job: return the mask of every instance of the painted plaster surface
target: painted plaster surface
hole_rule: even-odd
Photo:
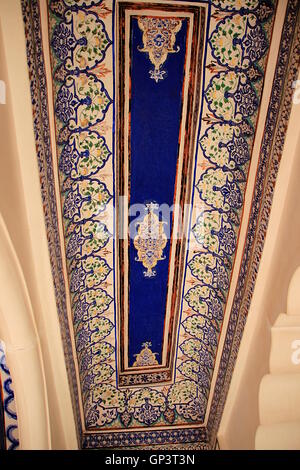
[[[54,187],[61,205],[67,274],[66,293],[71,301],[70,333],[74,338],[73,359],[79,374],[78,395],[84,416],[83,432],[88,431],[83,441],[84,447],[117,447],[157,445],[179,445],[185,448],[209,448],[213,443],[221,411],[219,405],[226,391],[225,376],[230,367],[227,354],[236,355],[242,327],[236,340],[233,336],[239,309],[231,311],[226,331],[223,327],[227,301],[238,243],[246,190],[277,3],[273,2],[214,0],[207,2],[131,2],[52,0],[49,4],[49,45],[52,63],[53,106],[55,117],[59,187]],[[116,219],[109,217],[118,203],[118,196],[128,196],[148,208],[137,224],[137,234],[129,242],[128,254],[120,250]],[[176,245],[171,221],[171,237],[165,235],[165,220],[157,214],[157,204],[179,200],[182,193],[189,205],[184,214],[187,224],[187,243]],[[163,97],[153,106],[164,89],[173,91],[182,104],[181,113],[169,115],[163,105]],[[291,1],[282,38],[287,43],[293,36],[298,9],[296,2]],[[265,184],[257,179],[253,188],[255,210],[249,223],[256,224]],[[155,156],[148,160],[145,127],[155,135],[157,121],[161,128],[161,141],[153,139]],[[294,73],[295,66],[289,69],[290,48],[281,49],[277,73]],[[197,44],[198,82],[189,83],[192,44]],[[174,309],[163,308],[167,303],[170,280],[178,271]],[[142,114],[134,100],[139,94],[138,85],[148,89],[151,103],[145,100]],[[130,301],[126,310],[120,299],[120,285],[129,283]],[[186,154],[179,136],[190,135],[195,137]],[[279,112],[279,102],[275,114],[268,115],[270,134],[274,129]],[[157,281],[161,287],[162,302],[154,304],[159,292],[152,287]],[[151,327],[151,309],[154,305],[157,316],[156,329]],[[131,103],[131,113],[122,120],[122,106]],[[221,341],[224,347],[221,362],[215,365]],[[134,302],[140,294],[147,300],[143,308]],[[177,266],[175,246],[179,249],[182,274]],[[118,62],[120,47],[124,47],[124,65]],[[123,356],[131,374],[119,367]],[[243,263],[239,283],[245,283],[246,276]],[[251,248],[254,233],[249,230],[247,242]],[[188,118],[189,105],[194,111],[192,124]],[[119,144],[125,134],[124,158]],[[119,253],[125,253],[125,261],[120,268]],[[195,90],[194,98],[189,101],[187,90]],[[269,159],[269,147],[261,157]],[[191,28],[199,19],[197,33]],[[38,2],[34,2],[34,13],[38,14]],[[145,120],[142,133],[139,126],[141,119]],[[161,158],[154,159],[164,147]],[[48,171],[54,171],[49,160]],[[212,382],[214,372],[218,378]]]
[[[4,449],[10,450],[14,450],[19,447],[18,430],[16,407],[15,398],[11,376],[6,361],[4,344],[0,341],[0,399],[2,402],[3,415],[0,424],[0,436],[1,438],[3,433],[3,443]]]

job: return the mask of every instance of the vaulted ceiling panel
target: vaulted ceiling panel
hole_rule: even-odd
[[[47,3],[23,0],[37,144],[50,253],[74,406],[83,447],[148,447],[204,449],[213,447],[249,305],[264,239],[272,192],[284,136],[278,141],[279,124],[286,126],[290,106],[285,99],[284,81],[293,79],[295,72],[292,50],[297,46],[294,39],[299,5],[296,1],[283,2],[250,0],[172,1],[51,0]]]

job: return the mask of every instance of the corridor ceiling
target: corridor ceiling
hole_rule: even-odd
[[[291,101],[284,98],[293,88],[284,86],[295,74],[292,52],[299,5],[297,1],[219,0],[193,1],[76,0],[22,1],[23,7],[35,129],[46,224],[60,322],[79,437],[84,448],[213,449],[251,299],[265,235],[272,197]]]

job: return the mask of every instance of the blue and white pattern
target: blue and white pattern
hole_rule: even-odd
[[[5,348],[4,343],[0,341],[0,385],[2,385],[2,390],[0,390],[0,400],[3,395],[4,421],[5,426],[6,446],[6,450],[14,450],[19,447],[18,428],[17,414],[16,411],[15,397],[13,389],[12,379],[6,361],[5,352]]]

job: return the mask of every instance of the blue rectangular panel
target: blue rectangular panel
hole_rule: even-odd
[[[143,32],[139,26],[137,17],[131,19],[131,65],[130,136],[130,205],[152,203],[173,205],[174,198],[182,107],[182,92],[184,79],[187,31],[187,19],[181,19],[181,28],[176,34],[175,53],[169,53],[163,65],[163,79],[154,80],[149,72],[155,69],[147,52],[143,52]],[[148,277],[144,276],[145,268],[142,263],[137,261],[137,251],[131,237],[129,248],[129,327],[128,335],[129,355],[129,366],[133,365],[136,354],[140,353],[143,343],[152,342],[151,350],[156,354],[157,362],[161,363],[169,269],[170,238],[163,251],[164,259],[157,263],[154,276]],[[164,220],[168,224],[164,227],[165,233],[171,233],[170,220]],[[153,40],[162,41],[166,39],[157,33]]]

